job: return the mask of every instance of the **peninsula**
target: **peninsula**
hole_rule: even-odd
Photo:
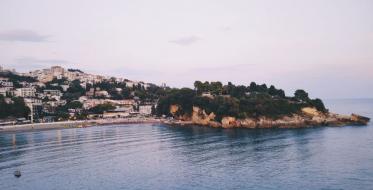
[[[333,113],[328,110],[321,99],[311,99],[305,90],[296,90],[293,96],[286,96],[284,90],[264,84],[258,84],[251,82],[249,86],[229,84],[224,85],[220,82],[207,82],[195,81],[193,89],[187,88],[171,88],[163,84],[159,86],[154,84],[122,78],[89,74],[77,69],[65,69],[59,66],[55,66],[48,69],[38,70],[22,73],[11,70],[0,68],[0,126],[26,125],[17,128],[39,128],[72,126],[77,127],[83,124],[75,121],[83,121],[84,126],[91,125],[98,125],[114,123],[162,122],[168,124],[190,124],[215,127],[231,128],[235,127],[254,128],[270,128],[274,127],[289,128],[320,126],[366,125],[370,119],[356,114],[346,116]],[[55,125],[45,125],[40,123],[55,123]],[[11,127],[3,127],[3,129],[11,130]]]
[[[241,85],[237,86],[231,83],[224,85],[220,82],[204,82],[196,81],[194,84],[195,90],[186,88],[170,90],[167,95],[160,98],[157,108],[157,113],[166,115],[176,119],[169,124],[192,124],[206,126],[228,128],[296,128],[318,126],[327,126],[366,125],[370,119],[356,114],[344,115],[333,113],[326,109],[321,99],[311,99],[306,91],[300,89],[295,91],[294,96],[285,96],[285,92],[281,89],[277,89],[272,85],[268,88],[266,84],[257,85],[254,81],[248,86]]]

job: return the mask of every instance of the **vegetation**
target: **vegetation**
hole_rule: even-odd
[[[111,105],[113,104],[106,103],[105,104],[101,104],[94,107],[89,110],[89,112],[91,112],[95,114],[102,114],[107,111],[109,111],[115,109],[115,106]]]
[[[74,72],[85,73],[79,69],[75,69],[69,68],[68,71],[70,72]]]
[[[308,93],[303,90],[297,90],[294,95],[294,97],[286,97],[285,92],[281,89],[277,89],[272,85],[268,88],[266,84],[259,85],[253,82],[248,86],[239,85],[237,86],[229,82],[226,86],[219,82],[206,82],[196,81],[194,84],[194,90],[186,88],[178,89],[172,89],[165,91],[165,94],[160,97],[156,111],[158,115],[164,115],[171,116],[169,109],[171,105],[179,105],[179,109],[176,114],[179,116],[188,115],[190,116],[193,106],[197,106],[205,110],[207,113],[214,112],[218,121],[225,116],[231,116],[239,118],[251,117],[254,118],[262,116],[273,118],[275,118],[300,112],[301,108],[308,106],[312,106],[322,112],[328,112],[320,98],[312,100],[308,97]],[[209,96],[205,96],[204,93],[209,93]]]
[[[9,79],[9,81],[13,82],[14,87],[19,88],[20,88],[23,86],[19,83],[22,82],[28,82],[30,83],[38,81],[36,79],[31,77],[23,76],[18,75],[11,72],[0,72],[0,77],[10,78]]]
[[[24,98],[13,97],[9,103],[7,103],[6,99],[1,94],[0,96],[0,118],[2,119],[10,117],[23,117],[27,118],[30,112],[30,110],[26,105],[23,99]]]
[[[79,97],[85,94],[86,92],[86,90],[79,84],[81,84],[79,80],[75,80],[71,82],[68,89],[67,90],[66,94],[65,92],[62,98],[67,100],[68,102],[79,99]]]

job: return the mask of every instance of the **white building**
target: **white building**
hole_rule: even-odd
[[[62,96],[62,94],[60,90],[43,90],[44,95],[49,96]]]
[[[96,91],[95,94],[96,96],[101,97],[110,97],[110,95],[107,91],[103,90],[99,90],[101,91]]]
[[[151,115],[152,113],[152,105],[140,105],[139,108],[139,113],[142,115]]]
[[[15,96],[22,97],[35,97],[36,90],[33,88],[19,88],[15,90]]]
[[[60,86],[63,90],[64,92],[68,90],[67,89],[71,86],[67,85],[60,85]]]
[[[0,88],[0,95],[4,96],[4,98],[7,94],[7,89],[3,88]]]
[[[135,84],[135,83],[131,81],[126,81],[125,83],[126,87],[131,88],[133,88]]]
[[[63,76],[65,71],[64,68],[63,68],[59,66],[52,66],[50,70],[52,75],[55,77],[59,77]]]
[[[9,91],[13,89],[13,82],[8,81],[8,80],[9,79],[0,77],[0,88],[2,88],[6,90],[7,91]]]

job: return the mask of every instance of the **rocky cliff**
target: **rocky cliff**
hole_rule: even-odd
[[[171,105],[170,108],[170,113],[174,115],[175,118],[183,121],[187,123],[205,126],[228,128],[296,128],[318,126],[333,126],[356,125],[366,125],[370,119],[356,114],[353,114],[349,116],[345,115],[341,115],[332,113],[324,113],[317,111],[317,109],[311,107],[307,107],[303,108],[299,114],[294,114],[290,116],[284,116],[278,119],[266,118],[266,117],[238,119],[234,117],[223,117],[220,121],[216,121],[216,115],[212,112],[207,115],[206,111],[198,107],[194,106],[192,112],[191,116],[186,115],[180,116],[176,116],[177,110],[180,109],[178,105]]]

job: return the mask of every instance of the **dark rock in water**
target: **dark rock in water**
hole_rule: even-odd
[[[21,177],[21,172],[18,170],[14,172],[14,176],[17,177]]]

